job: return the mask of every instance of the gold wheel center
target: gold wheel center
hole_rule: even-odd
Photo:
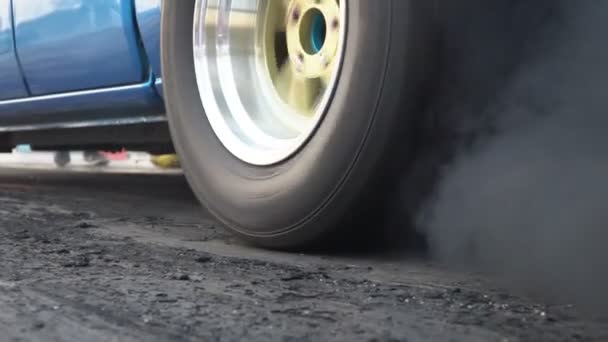
[[[258,35],[264,40],[260,52],[277,95],[301,116],[308,118],[313,117],[326,95],[338,64],[343,31],[342,14],[340,0],[266,0],[262,3],[265,8],[265,15],[261,19],[260,29],[263,31]]]
[[[340,10],[337,0],[292,0],[289,6],[286,22],[286,33],[288,53],[297,73],[308,78],[318,78],[331,71],[333,62],[337,52],[340,38]]]

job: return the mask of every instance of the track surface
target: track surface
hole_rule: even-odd
[[[0,171],[0,341],[331,341],[608,341],[608,325],[582,316],[572,306],[549,306],[500,290],[481,276],[449,272],[421,258],[378,255],[296,255],[263,251],[235,242],[198,206],[181,176],[104,175],[44,173],[27,171]]]

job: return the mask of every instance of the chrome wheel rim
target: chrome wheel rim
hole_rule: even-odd
[[[193,49],[195,70],[198,89],[206,116],[215,134],[227,150],[240,160],[255,165],[270,165],[283,161],[291,156],[305,144],[318,126],[328,109],[338,78],[343,55],[346,27],[346,0],[197,0],[194,15]]]

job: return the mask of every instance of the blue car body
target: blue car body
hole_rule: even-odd
[[[160,57],[160,0],[0,0],[0,133],[27,132],[46,130],[157,122],[165,122],[162,92]]]

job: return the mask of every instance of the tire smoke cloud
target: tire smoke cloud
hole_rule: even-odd
[[[418,197],[404,200],[419,230],[427,236],[430,252],[437,259],[451,264],[494,273],[512,285],[559,303],[575,304],[594,313],[608,314],[608,41],[608,1],[527,0],[465,1],[443,2],[442,69],[436,95],[432,100],[430,113],[425,117],[421,146],[430,146],[421,150],[418,166],[405,190],[428,184],[422,207],[410,203],[420,203]]]

